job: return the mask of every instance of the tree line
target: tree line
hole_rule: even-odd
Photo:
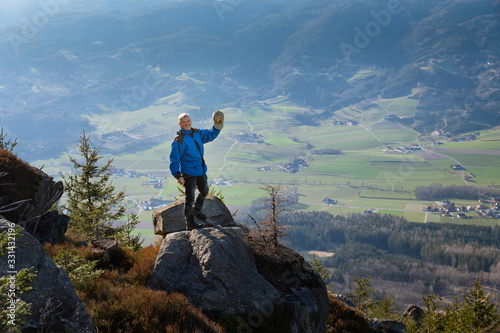
[[[415,187],[415,197],[420,200],[441,200],[445,198],[451,198],[471,200],[478,200],[481,196],[492,197],[500,197],[500,190],[494,187],[488,187],[480,186],[482,187],[463,185],[443,185],[434,183],[427,186],[419,186]]]
[[[348,282],[361,272],[372,275],[376,294],[381,299],[387,294],[392,295],[401,307],[422,302],[422,294],[435,293],[452,301],[452,296],[471,287],[471,282],[480,275],[486,290],[500,289],[500,226],[493,227],[429,223],[424,224],[409,222],[401,217],[377,214],[348,214],[344,216],[335,216],[325,211],[285,213],[281,217],[281,223],[288,225],[288,245],[302,253],[312,251],[329,251],[331,256],[320,259],[330,273],[327,282],[333,284],[335,292],[342,294],[349,291]]]
[[[326,212],[295,212],[282,215],[282,223],[293,226],[290,230],[289,238],[295,248],[302,250],[331,250],[345,244],[363,244],[394,255],[401,255],[436,264],[456,267],[467,266],[469,271],[475,272],[488,271],[500,258],[500,226],[492,227],[430,223],[425,224],[409,222],[401,217],[377,214],[370,215],[360,214],[351,214],[344,216],[334,216]]]

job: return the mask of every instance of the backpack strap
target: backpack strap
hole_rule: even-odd
[[[174,141],[176,141],[181,145],[182,145],[185,134],[186,133],[184,133],[180,131],[178,131],[176,137],[175,135]]]
[[[181,146],[183,144],[183,140],[185,135],[185,133],[179,130],[177,133],[177,134],[174,139],[174,141],[178,141]],[[192,130],[194,133],[198,133],[200,131],[196,128],[192,128]]]

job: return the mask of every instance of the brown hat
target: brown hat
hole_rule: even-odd
[[[214,127],[219,130],[223,128],[224,118],[224,114],[222,111],[218,110],[217,110],[213,113]]]

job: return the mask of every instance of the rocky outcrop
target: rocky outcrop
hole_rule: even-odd
[[[425,312],[424,311],[421,307],[417,306],[418,305],[410,304],[412,305],[408,305],[408,306],[403,314],[403,317],[408,318],[408,317],[413,319],[417,325],[418,326],[420,325],[422,317],[423,317]]]
[[[392,320],[371,319],[369,322],[373,333],[405,333],[407,332],[405,324],[401,322],[393,320]]]
[[[161,242],[167,234],[174,232],[182,231],[186,230],[186,226],[184,216],[184,198],[176,201],[167,206],[158,209],[153,212],[153,224],[157,243]],[[207,221],[200,221],[196,218],[195,218],[198,223],[203,223],[210,226],[220,226],[224,227],[236,225],[233,220],[232,215],[228,209],[220,199],[213,195],[209,194],[205,200],[202,211],[207,217]]]
[[[42,243],[46,242],[54,244],[58,242],[62,238],[66,232],[68,228],[69,220],[70,220],[69,216],[59,214],[57,211],[52,211],[45,214],[41,217],[35,230],[33,230],[34,234],[33,236],[38,239]]]
[[[271,283],[280,294],[280,297],[276,305],[276,309],[284,314],[289,318],[290,328],[290,332],[323,332],[325,329],[325,323],[328,315],[329,301],[327,290],[323,281],[317,272],[304,259],[301,255],[287,247],[283,246],[279,246],[271,250],[267,247],[257,246],[251,242],[250,243],[256,261],[256,265],[259,272],[265,279]],[[248,322],[251,322],[249,317]]]
[[[109,259],[111,253],[119,248],[117,239],[113,238],[104,238],[106,239],[101,239],[92,241],[92,244],[94,253],[98,253],[100,257]]]
[[[221,223],[218,225],[189,231],[179,231],[166,234],[157,257],[154,270],[148,284],[151,288],[183,293],[195,306],[200,307],[208,316],[231,318],[237,332],[256,332],[272,327],[274,332],[324,332],[329,303],[325,284],[319,276],[304,260],[302,256],[286,247],[279,247],[273,256],[253,249],[247,242],[245,228],[235,225],[230,213],[220,200],[212,196],[206,200],[212,203],[204,206],[203,211],[207,216],[210,224]],[[159,211],[163,217],[161,232],[165,232],[175,216],[182,217],[182,228],[179,221],[179,228],[184,230],[182,211],[183,202],[177,202]]]
[[[27,318],[26,325],[22,328],[22,332],[97,332],[90,316],[81,301],[77,296],[69,278],[61,267],[57,266],[46,254],[41,244],[30,234],[23,230],[20,237],[16,238],[15,261],[15,267],[8,266],[7,255],[0,259],[0,276],[5,276],[11,271],[19,271],[25,268],[33,267],[37,274],[33,284],[34,291],[19,295],[22,300],[31,304],[31,314]],[[7,232],[11,223],[0,216],[0,232]]]
[[[256,309],[254,303],[262,304],[273,303],[278,299],[279,294],[270,283],[258,274],[252,254],[244,241],[242,229],[234,227],[225,228],[217,227],[212,227],[174,233],[167,235],[157,256],[155,268],[149,281],[148,285],[155,289],[175,291],[185,294],[195,306],[202,307],[205,312],[218,312],[223,311],[230,314],[241,313],[250,313]]]
[[[5,150],[0,150],[0,193],[0,206],[4,207],[3,216],[7,219],[21,226],[41,242],[50,242],[54,243],[63,235],[67,228],[68,218],[63,216],[59,217],[58,212],[46,214],[49,210],[61,197],[64,191],[63,183],[61,181],[55,182],[51,177],[40,170],[29,165],[10,152]]]

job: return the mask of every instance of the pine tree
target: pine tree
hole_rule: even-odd
[[[352,293],[346,293],[346,295],[354,304],[357,308],[366,314],[368,314],[374,304],[370,296],[373,293],[374,289],[371,285],[371,276],[363,277],[361,271],[359,277],[354,275],[353,281],[350,285],[353,289]]]
[[[491,302],[491,295],[485,295],[478,276],[473,288],[470,292],[465,294],[463,298],[463,307],[460,313],[462,318],[468,318],[471,329],[470,331],[485,332],[493,332],[500,327],[500,315],[498,311],[498,304]]]
[[[96,164],[104,157],[99,155],[101,148],[91,147],[90,140],[90,136],[86,136],[84,131],[78,146],[82,158],[81,162],[70,156],[70,160],[73,164],[76,174],[63,175],[63,179],[68,197],[67,203],[64,207],[69,213],[71,219],[70,228],[75,232],[83,235],[86,240],[92,240],[107,237],[111,237],[115,235],[117,231],[113,226],[113,221],[115,221],[124,215],[125,207],[120,204],[126,194],[122,191],[116,194],[111,179],[112,163],[114,158],[108,160],[101,168]]]
[[[17,144],[17,139],[14,139],[14,141],[10,140],[6,141],[7,134],[4,134],[4,129],[5,128],[1,127],[0,134],[0,149],[9,150],[7,151],[13,152],[14,149]]]
[[[328,278],[328,272],[325,268],[323,264],[322,265],[316,253],[313,254],[313,259],[310,263],[313,269],[319,274],[323,281],[326,281]]]
[[[116,237],[120,245],[127,247],[137,252],[142,246],[143,240],[141,240],[141,234],[134,235],[132,234],[135,229],[136,225],[140,222],[137,214],[133,213],[127,217],[127,222],[117,228],[117,232]]]

